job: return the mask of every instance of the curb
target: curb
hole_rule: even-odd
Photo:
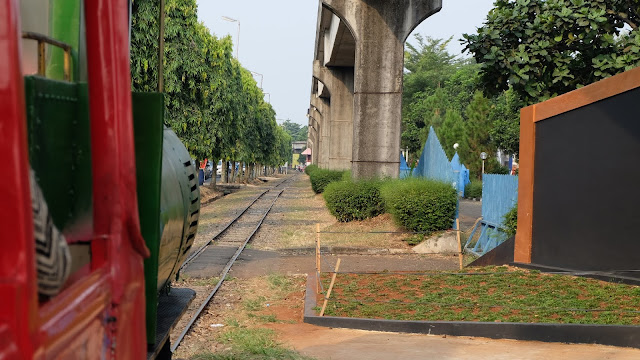
[[[412,252],[411,249],[387,249],[365,248],[334,246],[322,246],[320,250],[321,254],[326,255],[410,255],[421,255],[418,253]],[[274,250],[284,255],[314,255],[317,248],[305,247],[303,248],[293,248]]]
[[[315,291],[316,274],[308,275],[305,298],[304,323],[326,327],[355,329],[373,331],[425,334],[432,335],[466,336],[496,339],[506,339],[551,342],[593,344],[635,348],[640,348],[640,326],[610,325],[557,324],[537,323],[500,323],[478,322],[428,321],[410,321],[316,316],[314,309],[317,305],[317,295]]]

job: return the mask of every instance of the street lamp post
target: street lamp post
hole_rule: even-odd
[[[236,58],[239,62],[239,55],[240,35],[240,30],[241,28],[240,21],[226,16],[222,16],[222,19],[229,22],[236,22],[238,25],[237,41],[236,48]]]
[[[263,94],[268,96],[268,102],[270,105],[270,93],[265,93]]]
[[[485,161],[487,158],[487,154],[486,152],[482,152],[481,154],[482,164],[482,178],[484,178],[485,166]]]
[[[249,71],[254,75],[260,76],[261,81],[260,82],[260,88],[262,91],[263,87],[263,74],[258,73],[253,71]]]

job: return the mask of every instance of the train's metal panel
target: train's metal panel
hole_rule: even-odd
[[[155,340],[158,296],[158,258],[161,234],[160,215],[160,203],[162,164],[163,127],[164,111],[164,96],[159,93],[133,93],[132,97],[134,124],[134,133],[136,153],[137,187],[139,212],[141,231],[151,255],[145,261],[146,326],[147,336],[147,342],[152,344]]]
[[[55,225],[62,231],[70,242],[91,240],[93,227],[93,223],[90,129],[88,111],[88,96],[86,84],[77,84],[48,79],[37,76],[27,76],[25,82],[30,162],[48,205]]]
[[[150,349],[147,356],[148,359],[155,358],[162,349],[162,347],[169,339],[170,333],[182,316],[187,310],[189,305],[194,299],[196,294],[193,290],[186,288],[175,288],[168,294],[162,295],[159,299],[157,319],[157,329],[155,342],[156,346]]]
[[[85,2],[87,53],[89,80],[93,176],[94,220],[94,230],[98,237],[92,241],[92,267],[108,265],[112,293],[110,317],[112,321],[108,325],[108,335],[115,341],[106,345],[112,348],[113,356],[118,359],[141,359],[146,355],[144,278],[143,258],[150,256],[140,232],[135,171],[136,166],[132,116],[128,26],[128,4],[122,1],[94,0]]]
[[[199,215],[200,201],[196,174],[189,154],[174,132],[166,127],[164,131],[161,206],[161,216],[162,236],[160,244],[158,278],[158,288],[161,289],[168,285],[170,281],[175,275],[184,261],[195,239]]]
[[[0,153],[2,157],[0,164],[0,199],[0,227],[2,231],[0,258],[0,338],[0,354],[5,355],[10,359],[30,359],[34,357],[36,339],[31,336],[37,325],[37,300],[35,266],[35,247],[29,186],[27,140],[26,131],[23,80],[20,65],[20,54],[19,3],[15,0],[0,0],[0,107],[2,134],[0,138]]]

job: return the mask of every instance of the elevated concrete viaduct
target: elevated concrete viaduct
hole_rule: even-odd
[[[418,24],[441,9],[442,0],[320,0],[316,41],[313,82],[323,86],[313,86],[311,98],[329,97],[325,105],[326,112],[320,122],[321,141],[314,144],[311,151],[319,153],[318,165],[325,168],[344,169],[350,163],[353,176],[357,178],[380,177],[399,177],[402,87],[404,59],[404,42]],[[352,123],[351,143],[349,139],[348,123]],[[351,156],[345,155],[351,147]]]

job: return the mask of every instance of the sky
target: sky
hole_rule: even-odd
[[[197,0],[199,18],[217,37],[232,36],[235,52],[238,41],[238,23],[222,20],[223,16],[238,20],[240,24],[239,59],[242,65],[249,70],[263,75],[263,91],[268,94],[264,99],[270,101],[276,112],[279,124],[287,119],[303,125],[307,125],[306,113],[309,106],[311,87],[312,67],[318,11],[318,0],[235,0],[231,1],[213,0]],[[463,47],[457,39],[461,38],[463,33],[472,33],[483,23],[495,0],[443,0],[443,10],[424,21],[414,32],[437,38],[453,38],[449,46],[449,52],[459,54]],[[261,76],[254,75],[260,87]],[[408,38],[412,43],[413,35]]]

